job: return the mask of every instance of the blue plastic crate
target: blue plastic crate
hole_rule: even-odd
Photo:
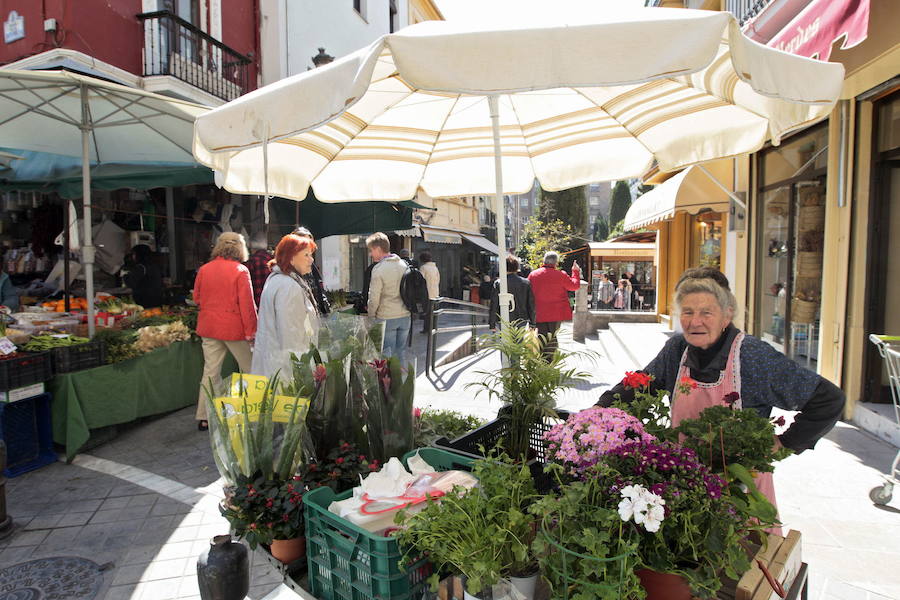
[[[9,403],[0,403],[0,436],[7,446],[7,466],[3,473],[8,477],[15,477],[56,461],[57,457],[53,450],[52,429],[50,403],[51,395],[47,393]]]

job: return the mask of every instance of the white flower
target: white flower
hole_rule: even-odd
[[[665,501],[662,497],[651,492],[642,486],[632,485],[623,488],[620,492],[622,499],[617,507],[621,519],[626,522],[633,519],[636,524],[641,525],[649,532],[654,532],[658,531],[665,515],[664,507]]]

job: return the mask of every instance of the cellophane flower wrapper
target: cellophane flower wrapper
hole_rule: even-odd
[[[211,448],[215,463],[227,486],[233,486],[240,480],[262,476],[271,480],[291,478],[303,461],[303,440],[306,434],[306,403],[302,395],[286,395],[278,382],[254,376],[234,374],[245,382],[252,382],[247,386],[232,386],[230,378],[218,386],[205,385]],[[254,383],[264,381],[266,386],[255,394],[248,390]]]

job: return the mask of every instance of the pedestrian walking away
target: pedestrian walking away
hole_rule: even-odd
[[[431,253],[427,251],[422,251],[419,255],[419,261],[421,265],[420,270],[425,278],[428,290],[429,299],[432,300],[440,296],[440,272],[435,262],[433,261]],[[423,317],[423,333],[427,333],[429,324],[431,321],[431,315],[433,307],[430,302],[428,311]]]
[[[518,258],[509,254],[506,259],[507,275],[507,291],[513,296],[514,306],[509,315],[509,323],[516,326],[535,327],[536,323],[535,297],[530,282],[526,278],[519,276],[520,263]],[[497,329],[500,319],[499,293],[500,289],[499,278],[494,284],[490,300],[489,326],[492,331]]]
[[[268,251],[267,244],[267,237],[265,232],[257,232],[250,241],[250,249],[253,251],[245,265],[249,270],[253,291],[255,304],[258,308],[261,294],[266,281],[271,271],[268,263],[273,259],[273,255]]]
[[[385,325],[383,353],[386,357],[396,356],[405,366],[405,353],[410,327],[410,312],[405,306],[401,297],[401,281],[409,267],[398,255],[391,253],[389,240],[384,233],[378,232],[368,237],[366,242],[371,258],[375,265],[372,271],[369,288],[368,307],[368,315],[383,321]]]
[[[251,373],[272,378],[277,374],[284,380],[290,380],[293,372],[291,354],[299,356],[306,352],[316,340],[319,326],[319,320],[314,293],[304,277],[311,271],[316,244],[309,238],[288,234],[281,239],[276,247],[274,260],[271,265],[272,271],[264,287],[259,308],[259,324],[253,356]]]
[[[251,343],[255,338],[257,327],[257,314],[249,271],[244,264],[248,259],[248,251],[243,236],[237,233],[227,232],[220,235],[212,252],[212,259],[199,269],[194,283],[193,298],[199,308],[197,333],[202,339],[204,366],[196,414],[199,430],[208,429],[207,386],[211,383],[214,391],[220,391],[222,363],[229,352],[234,358],[241,372],[251,372]]]
[[[573,263],[571,276],[558,268],[559,254],[553,250],[544,255],[542,266],[529,274],[528,278],[535,297],[537,333],[542,337],[543,351],[546,357],[552,356],[557,347],[556,333],[562,321],[572,320],[572,310],[569,300],[568,292],[578,290],[580,285],[581,272],[577,262]]]

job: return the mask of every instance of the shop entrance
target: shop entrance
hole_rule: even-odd
[[[896,93],[875,106],[875,158],[873,170],[868,256],[870,256],[866,302],[865,333],[900,335],[900,245],[900,93]],[[866,342],[866,355],[864,379],[864,400],[872,402],[891,402],[890,390],[882,359],[874,346]]]
[[[756,333],[774,347],[810,370],[817,371],[819,338],[819,316],[821,299],[825,214],[827,129],[819,127],[765,153],[762,161],[760,194],[762,201],[758,217],[757,304]]]

